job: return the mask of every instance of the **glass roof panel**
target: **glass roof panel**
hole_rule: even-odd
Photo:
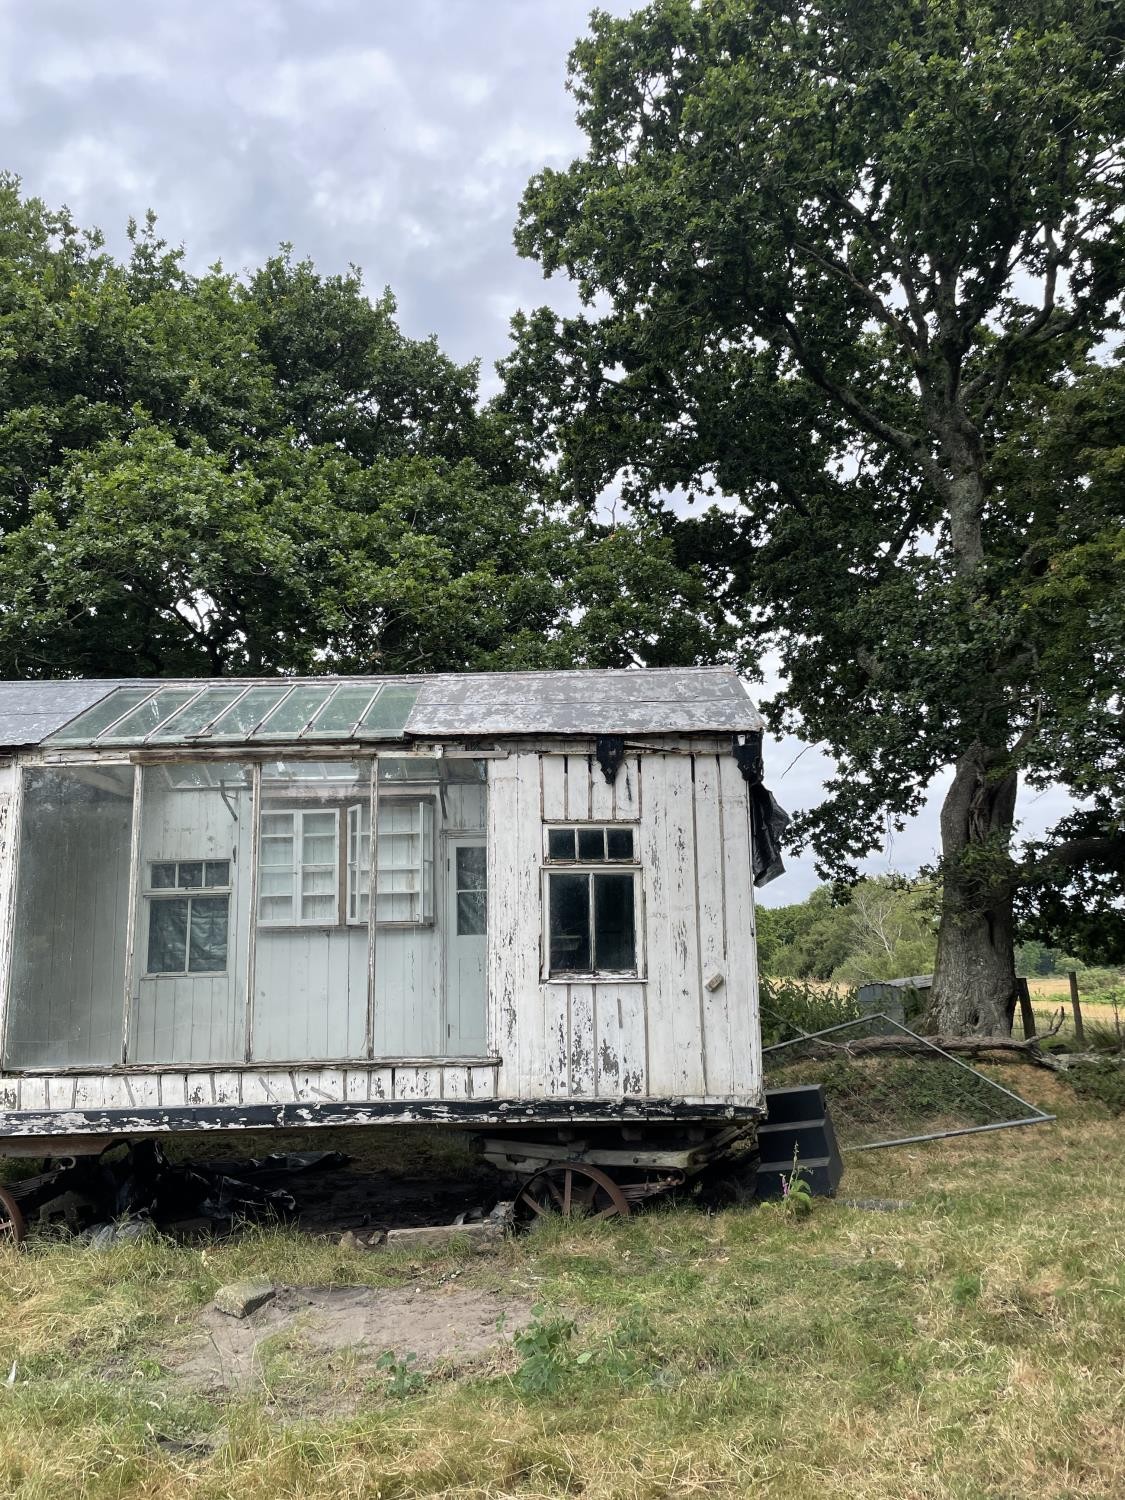
[[[244,686],[206,687],[196,700],[187,704],[169,719],[165,721],[151,737],[152,741],[173,741],[197,735],[246,690]]]
[[[106,696],[48,738],[44,743],[68,746],[129,745],[148,741],[162,746],[290,740],[392,739],[401,737],[420,690],[419,686],[397,682],[290,679],[249,685],[238,681],[180,683],[152,683],[108,688]]]
[[[296,737],[323,704],[333,689],[331,684],[297,686],[254,733],[254,738],[271,739],[281,737]]]
[[[244,739],[290,690],[290,685],[283,683],[278,685],[258,686],[250,688],[248,692],[224,711],[211,727],[209,739]]]
[[[418,687],[395,684],[384,686],[364,716],[359,732],[362,737],[392,737],[401,735],[420,691]]]
[[[374,686],[353,684],[338,687],[332,696],[317,712],[309,728],[302,737],[307,739],[323,737],[350,738],[377,690]]]
[[[116,743],[141,740],[172,714],[182,707],[198,693],[199,687],[172,687],[157,691],[154,696],[138,705],[127,717],[109,731],[98,737],[98,743]]]
[[[47,739],[46,744],[87,744],[106,728],[150,695],[155,688],[151,686],[114,689],[104,698]]]

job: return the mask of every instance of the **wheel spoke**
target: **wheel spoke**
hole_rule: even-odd
[[[555,1162],[543,1168],[529,1179],[517,1195],[517,1203],[527,1206],[536,1217],[544,1217],[555,1211],[568,1218],[583,1216],[601,1219],[616,1216],[630,1216],[630,1204],[612,1178],[599,1168],[580,1162]]]

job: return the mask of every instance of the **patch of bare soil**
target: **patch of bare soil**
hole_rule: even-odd
[[[275,1298],[245,1319],[232,1318],[209,1307],[202,1316],[200,1333],[187,1348],[174,1354],[168,1363],[173,1372],[206,1392],[249,1385],[262,1375],[262,1344],[281,1336],[288,1348],[301,1347],[320,1354],[353,1350],[362,1360],[369,1356],[373,1374],[376,1360],[389,1349],[401,1360],[412,1353],[420,1370],[440,1363],[464,1366],[504,1344],[531,1320],[531,1303],[497,1292],[457,1288],[380,1289],[364,1287],[280,1287]]]

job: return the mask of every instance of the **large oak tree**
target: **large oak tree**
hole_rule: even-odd
[[[545,310],[518,320],[506,399],[530,449],[571,495],[590,505],[607,485],[656,516],[744,631],[748,661],[765,644],[779,649],[788,683],[776,707],[784,723],[828,744],[840,764],[827,802],[798,821],[834,876],[915,808],[942,766],[955,768],[942,813],[942,918],[935,978],[934,1018],[943,1029],[1001,1033],[1014,989],[1013,902],[1018,893],[1058,935],[1090,889],[1112,917],[1125,873],[1120,686],[1123,666],[1122,466],[1111,419],[1124,385],[1111,357],[1123,286],[1124,5],[1114,0],[658,0],[625,19],[596,13],[569,66],[586,152],[565,171],[545,171],[528,185],[516,232],[519,249],[575,279],[588,311],[564,320]],[[1058,838],[1021,862],[1012,854],[1019,773],[1063,780],[1093,802]],[[667,502],[676,485],[697,501],[686,517]],[[729,503],[699,506],[716,489]]]

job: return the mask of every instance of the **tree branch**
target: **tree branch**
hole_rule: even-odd
[[[778,327],[795,358],[811,379],[825,394],[851,414],[866,431],[920,466],[944,498],[948,496],[948,477],[927,451],[923,440],[886,422],[843,386],[834,380],[808,351],[794,322],[785,313],[777,314]]]

